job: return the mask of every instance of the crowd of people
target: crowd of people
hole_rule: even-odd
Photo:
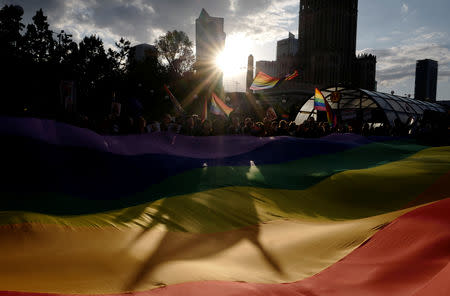
[[[448,126],[441,123],[428,120],[416,120],[411,117],[406,124],[396,119],[392,125],[388,122],[380,123],[355,121],[339,123],[335,126],[331,126],[326,122],[317,121],[312,117],[298,126],[295,122],[282,119],[271,119],[267,117],[260,121],[251,117],[232,114],[229,118],[224,116],[215,116],[211,119],[202,120],[198,115],[180,116],[173,116],[165,113],[159,121],[148,121],[142,116],[133,117],[111,114],[99,122],[90,121],[86,116],[78,117],[77,122],[71,122],[82,127],[89,128],[100,134],[113,135],[145,134],[159,132],[168,132],[191,136],[243,135],[260,137],[289,136],[307,138],[319,138],[334,133],[353,133],[365,136],[385,136],[412,137],[426,139],[444,138],[448,137]]]

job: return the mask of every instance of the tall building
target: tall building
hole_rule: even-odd
[[[212,17],[207,13],[205,9],[202,9],[201,13],[198,19],[196,19],[196,62],[195,67],[198,74],[207,77],[214,75],[214,85],[208,87],[218,92],[223,92],[223,73],[220,73],[218,68],[216,65],[216,59],[218,54],[224,50],[226,35],[224,31],[224,18]]]
[[[283,77],[293,72],[296,68],[297,64],[296,55],[298,51],[298,41],[293,34],[289,32],[289,38],[277,41],[276,55],[277,57],[276,61],[256,61],[256,73],[261,71],[271,76],[276,77]]]
[[[254,59],[253,55],[249,55],[248,60],[247,72],[246,83],[246,91],[249,92],[250,92],[250,86],[251,86],[254,79]]]
[[[436,102],[437,81],[438,73],[438,62],[430,59],[426,59],[417,61],[416,68],[415,91],[415,98],[419,100],[425,100],[433,102]]]
[[[371,54],[364,54],[357,57],[353,72],[353,85],[363,89],[370,90],[377,90],[376,73],[376,57]]]
[[[293,34],[289,32],[289,38],[277,41],[277,52],[276,67],[276,71],[275,76],[279,77],[283,77],[288,74],[292,73],[293,71],[297,69],[297,60],[296,56],[298,52],[298,41]]]
[[[357,66],[356,51],[357,21],[358,9],[358,0],[300,0],[299,27],[299,65],[303,75],[304,82],[316,84],[321,87],[340,84],[358,87],[355,80],[359,73],[355,73],[355,69],[360,68]]]
[[[256,64],[256,74],[260,72],[264,72],[264,73],[269,75],[275,77],[278,75],[278,71],[277,62],[275,61],[257,61]]]
[[[276,58],[277,56],[277,61],[282,59],[285,57],[295,56],[297,54],[298,50],[298,39],[295,38],[295,35],[289,32],[289,37],[286,39],[281,40],[277,41],[277,53]]]
[[[203,64],[208,64],[215,63],[216,56],[223,50],[225,45],[226,35],[224,31],[224,18],[212,17],[207,13],[205,9],[202,9],[201,13],[198,19],[196,19],[196,62]]]

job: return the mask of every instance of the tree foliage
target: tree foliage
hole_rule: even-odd
[[[164,35],[160,36],[155,42],[162,59],[167,65],[170,73],[176,76],[181,77],[185,73],[191,71],[194,63],[194,57],[192,49],[193,45],[188,36],[184,32],[175,30],[170,32],[168,32]]]
[[[33,17],[33,23],[27,26],[27,30],[23,38],[25,50],[36,63],[41,63],[49,61],[51,57],[54,53],[55,47],[55,42],[52,35],[54,33],[49,29],[49,25],[46,17],[43,12],[40,8]]]
[[[116,50],[112,49],[108,49],[108,54],[113,64],[113,70],[119,75],[126,75],[129,69],[130,62],[129,58],[131,51],[131,42],[122,38],[117,42],[115,42]]]
[[[24,24],[22,22],[22,18],[24,11],[20,6],[9,5],[5,5],[0,11],[0,52],[5,60],[8,61],[10,58],[17,57],[22,41],[22,37],[21,32],[24,28]]]

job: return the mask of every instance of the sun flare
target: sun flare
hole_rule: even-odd
[[[236,76],[246,71],[247,63],[247,59],[250,52],[251,42],[244,34],[235,34],[227,37],[225,47],[223,51],[217,55],[216,64],[221,70],[224,74],[225,77],[229,77]]]

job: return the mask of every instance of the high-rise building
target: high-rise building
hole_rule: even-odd
[[[283,77],[293,72],[296,68],[296,55],[298,51],[298,41],[292,33],[289,33],[289,38],[277,41],[277,57],[276,61],[256,61],[256,73],[261,71],[271,76],[276,77]]]
[[[260,72],[264,72],[264,73],[274,77],[277,76],[278,76],[278,65],[276,61],[257,61],[256,64],[256,74]]]
[[[376,77],[376,57],[371,54],[363,54],[358,56],[356,62],[354,66],[353,75],[353,85],[363,89],[370,90],[377,90]]]
[[[354,77],[359,76],[355,71],[357,61],[356,56],[357,17],[358,11],[358,0],[300,0],[299,27],[299,65],[303,75],[304,82],[313,83],[319,86],[327,86],[341,84],[358,87]]]
[[[207,13],[205,9],[202,9],[201,13],[198,19],[196,19],[196,62],[195,67],[197,74],[207,77],[212,81],[208,88],[217,92],[223,92],[223,76],[216,64],[217,55],[224,50],[226,35],[224,31],[224,18],[212,17]]]
[[[246,83],[246,91],[249,92],[250,92],[250,86],[251,86],[254,79],[254,59],[253,55],[249,55],[248,60],[247,72]]]
[[[198,19],[196,19],[196,59],[197,63],[209,65],[215,63],[216,58],[219,53],[223,50],[225,45],[226,35],[224,31],[224,18],[212,17],[207,13],[205,9],[202,9],[201,13]]]
[[[286,39],[281,40],[277,41],[277,61],[282,59],[285,57],[289,57],[294,56],[297,54],[298,50],[298,39],[295,38],[295,35],[289,32],[289,37]]]
[[[281,77],[298,69],[300,76],[293,81],[281,83],[277,88],[261,91],[275,98],[289,93],[293,96],[297,94],[300,99],[309,93],[313,93],[315,88],[322,88],[340,85],[355,88],[362,88],[368,90],[376,90],[377,85],[376,78],[376,56],[369,54],[364,54],[357,57],[356,52],[358,5],[358,0],[300,0],[298,44],[298,50],[296,54],[288,53],[287,44],[296,39],[291,33],[288,39],[280,40],[277,44],[277,61],[256,61],[256,72],[262,71],[272,76]]]
[[[426,59],[417,61],[416,68],[415,91],[415,98],[419,100],[425,100],[433,102],[436,102],[437,81],[438,73],[438,62],[430,59]]]

